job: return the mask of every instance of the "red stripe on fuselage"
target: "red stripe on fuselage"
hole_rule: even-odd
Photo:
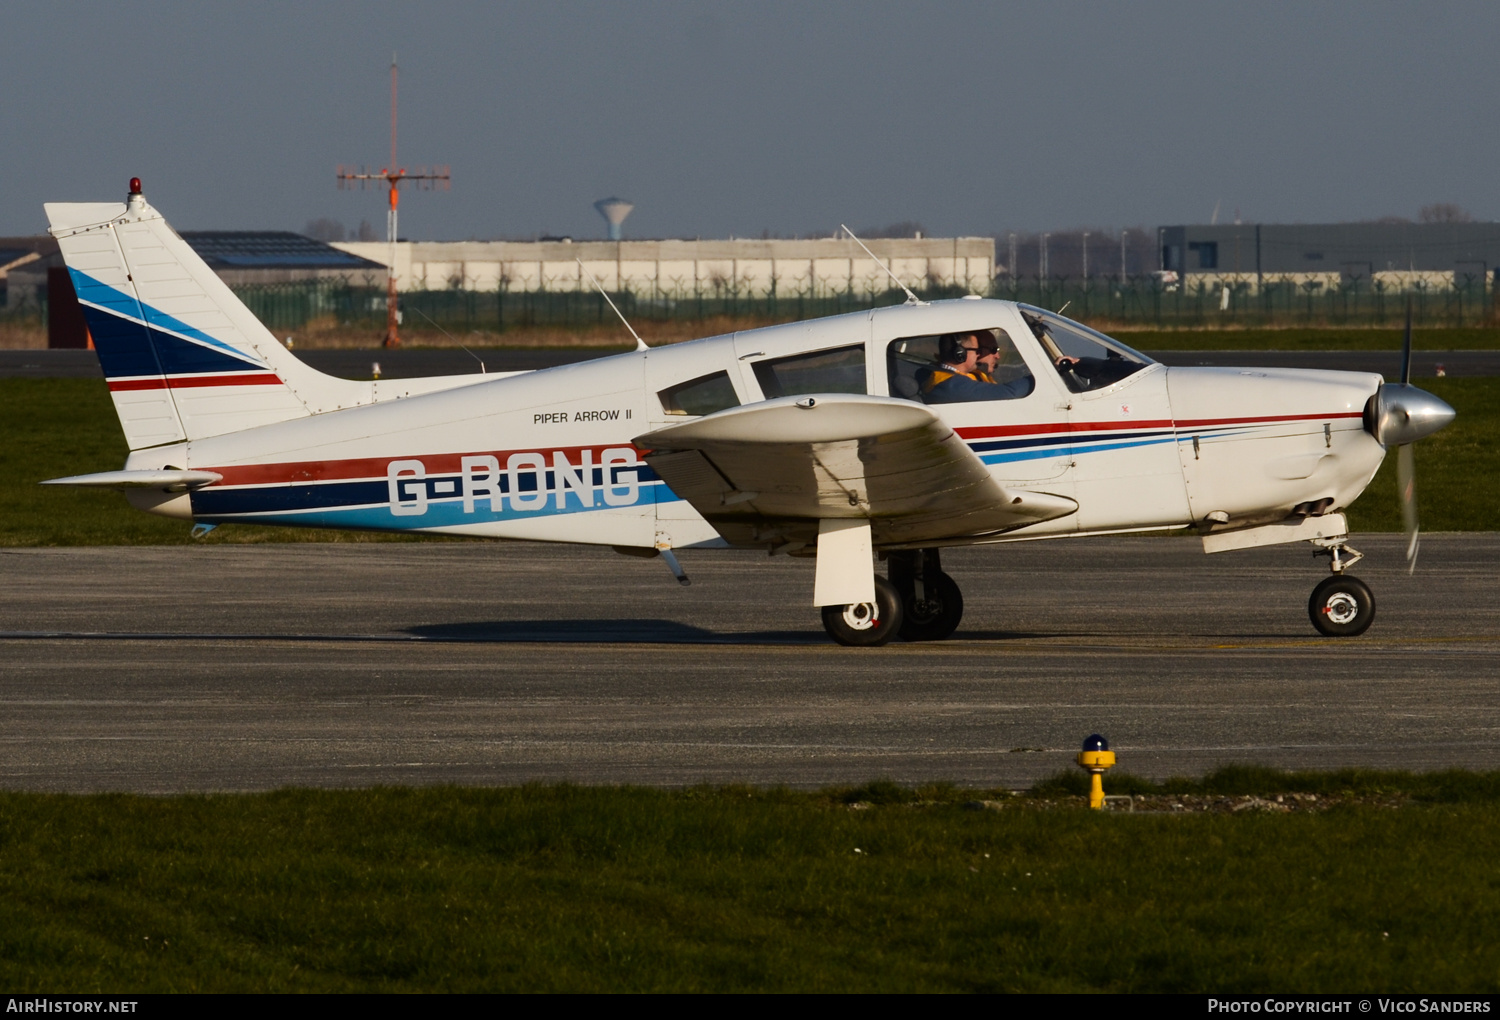
[[[648,451],[630,444],[605,442],[578,446],[418,455],[394,453],[378,457],[337,460],[205,467],[224,476],[218,487],[343,481],[385,477],[392,460],[420,459],[429,476],[460,473],[462,457],[488,455],[496,457],[503,470],[509,457],[516,453],[540,453],[546,457],[549,469],[553,452],[561,452],[576,465],[580,451],[630,446],[639,458]],[[1050,423],[959,428],[955,430],[961,438],[969,441],[1007,436],[1173,428],[1172,420],[1154,419],[1131,421]],[[1186,421],[1176,423],[1176,428],[1361,417],[1363,412],[1338,412],[1330,414],[1265,416]]]
[[[209,376],[180,376],[117,380],[110,380],[108,384],[111,391],[126,391],[170,388],[175,389],[217,386],[268,385],[279,384],[283,381],[273,372]]]
[[[956,428],[955,432],[967,441],[1009,436],[1108,431],[1131,431],[1145,429],[1174,428],[1174,421],[1165,419],[1091,422],[1058,422],[1054,423]],[[1317,421],[1362,417],[1363,411],[1314,414],[1277,415],[1176,421],[1175,428],[1243,425],[1303,421]]]
[[[1035,435],[1076,432],[1135,430],[1158,428],[1171,428],[1173,423],[1169,420],[1138,420],[1118,422],[1067,422],[1021,425],[977,427],[962,427],[954,430],[960,437],[969,440],[1021,435]]]
[[[208,469],[224,476],[215,488],[244,485],[294,484],[307,482],[340,481],[386,477],[390,463],[395,460],[414,459],[422,461],[428,476],[460,473],[462,457],[493,455],[504,470],[509,456],[519,453],[536,453],[545,457],[547,470],[552,468],[552,453],[562,452],[576,468],[580,460],[579,451],[590,450],[595,453],[595,467],[599,462],[599,455],[606,449],[631,448],[639,458],[645,452],[627,442],[605,443],[559,448],[552,447],[501,451],[470,451],[448,454],[415,455],[398,453],[374,458],[214,467]]]
[[[1363,418],[1363,411],[1312,414],[1282,415],[1187,420],[1177,421],[1177,428],[1183,428],[1237,425],[1265,423],[1330,420],[1335,419]]]

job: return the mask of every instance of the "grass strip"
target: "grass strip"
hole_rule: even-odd
[[[1494,774],[1436,780],[1386,774],[1378,782],[1429,791],[1400,809],[1351,803],[1317,814],[1137,814],[1087,812],[1078,798],[1005,797],[999,810],[964,810],[976,792],[940,786],[906,791],[889,784],[818,793],[728,787],[667,791],[630,788],[387,789],[177,797],[0,794],[0,982],[22,994],[50,991],[818,991],[1495,992],[1500,986],[1500,830]],[[1368,778],[1290,778],[1310,786]]]
[[[0,379],[0,546],[183,544],[190,542],[188,524],[135,511],[119,493],[38,486],[44,478],[120,469],[128,452],[103,380],[75,379]],[[1419,496],[1423,528],[1428,531],[1493,530],[1500,526],[1500,378],[1443,378],[1422,380],[1423,387],[1451,403],[1459,412],[1455,423],[1417,446]],[[202,540],[205,544],[275,542],[463,541],[441,537],[226,524]],[[1395,457],[1388,457],[1366,493],[1350,509],[1351,527],[1360,532],[1402,530],[1395,481]]]
[[[0,379],[0,546],[155,545],[189,544],[191,524],[140,512],[129,505],[122,494],[112,491],[39,486],[43,479],[121,469],[129,452],[104,379]],[[210,533],[203,543],[461,541],[444,537],[229,524]]]

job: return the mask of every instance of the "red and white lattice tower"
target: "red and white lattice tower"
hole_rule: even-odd
[[[387,289],[387,325],[384,341],[386,347],[400,346],[398,329],[397,266],[398,209],[400,188],[404,184],[427,190],[449,190],[451,180],[448,166],[419,167],[409,171],[397,163],[397,66],[394,53],[391,68],[391,139],[390,160],[387,166],[375,172],[362,167],[340,165],[336,171],[339,188],[379,186],[374,182],[383,182],[389,193],[387,221],[388,242],[390,246]]]

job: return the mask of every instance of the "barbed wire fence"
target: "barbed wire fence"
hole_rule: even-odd
[[[1451,283],[1417,279],[1402,287],[1367,278],[1332,281],[1308,279],[1232,279],[1165,281],[1155,274],[1131,277],[997,279],[983,296],[1022,301],[1103,326],[1166,329],[1313,327],[1395,327],[1401,323],[1410,296],[1416,325],[1434,327],[1500,326],[1494,282],[1482,273],[1454,274]],[[906,299],[900,290],[824,287],[764,292],[723,283],[708,286],[679,283],[641,293],[635,290],[610,291],[610,297],[630,319],[657,323],[729,318],[800,320],[899,304]],[[448,330],[502,334],[513,328],[581,328],[614,321],[603,296],[589,291],[513,290],[503,285],[489,290],[456,288],[406,291],[398,299],[413,321],[431,321]],[[341,280],[237,286],[234,292],[273,331],[302,329],[313,323],[351,327],[384,324],[385,290]],[[959,297],[969,292],[962,287],[928,285],[914,290],[923,301]]]
[[[1408,296],[1412,299],[1414,322],[1420,327],[1500,327],[1500,291],[1492,274],[1482,271],[1416,275],[1400,287],[1372,277],[1304,279],[1228,275],[1209,279],[1164,280],[1160,274],[1121,275],[1000,277],[981,295],[1034,304],[1104,328],[1185,329],[1308,327],[1397,327],[1403,320]],[[756,291],[727,281],[671,281],[669,286],[611,291],[610,297],[632,321],[663,323],[735,318],[775,321],[800,320],[899,304],[906,299],[900,290],[861,286],[852,278],[844,288],[824,285],[787,290]],[[398,299],[410,325],[429,320],[447,330],[501,335],[516,328],[583,328],[614,321],[605,301],[597,292],[567,290],[511,289],[503,279],[499,287],[485,290],[456,287],[402,292]],[[337,279],[238,285],[232,290],[277,335],[309,328],[384,328],[386,291],[365,281]],[[47,300],[45,290],[0,308],[0,323],[46,325]],[[914,291],[925,301],[961,297],[971,289],[928,282]]]

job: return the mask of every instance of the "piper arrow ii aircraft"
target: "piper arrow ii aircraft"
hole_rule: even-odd
[[[1410,335],[1400,384],[1358,372],[1166,367],[1062,315],[1024,304],[975,298],[906,304],[636,351],[541,371],[366,382],[331,377],[309,368],[282,346],[152,208],[134,179],[126,202],[46,205],[131,450],[123,470],[56,479],[47,484],[121,488],[135,508],[208,526],[230,523],[444,533],[501,539],[599,544],[630,555],[659,556],[687,584],[673,550],[735,548],[817,558],[812,600],[833,640],[850,645],[947,638],[960,623],[963,595],[940,565],[941,550],[974,544],[1196,528],[1208,553],[1304,541],[1327,553],[1332,572],[1311,594],[1310,620],[1324,635],[1362,634],[1376,609],[1369,588],[1346,571],[1357,559],[1342,510],[1366,488],[1388,449],[1397,445],[1412,562],[1417,548],[1410,444],[1452,421],[1452,408],[1409,383]]]

